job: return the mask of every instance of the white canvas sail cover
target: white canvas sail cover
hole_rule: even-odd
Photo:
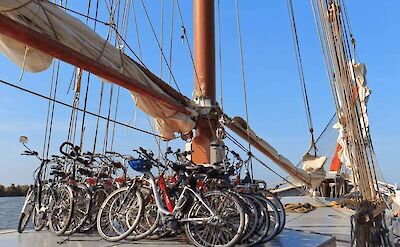
[[[0,52],[3,54],[14,63],[25,70],[32,72],[40,72],[47,69],[51,64],[53,59],[52,57],[37,50],[28,47],[20,43],[5,36],[0,35]]]
[[[321,164],[320,168],[307,171],[297,167],[291,162],[286,158],[278,153],[276,149],[274,148],[268,143],[257,135],[250,127],[245,120],[240,117],[235,117],[227,122],[227,127],[240,136],[246,140],[249,140],[251,145],[255,147],[260,151],[271,159],[275,163],[283,169],[295,179],[295,180],[313,188],[317,188],[322,182],[325,178],[325,172]],[[322,163],[323,164],[326,160],[318,160],[318,164]]]
[[[162,95],[178,104],[183,104],[173,97],[161,88],[146,75],[138,64],[102,38],[90,28],[83,23],[47,1],[39,0],[0,0],[0,10],[2,14],[49,37],[69,47],[82,54],[95,60],[106,68],[110,68],[120,73],[147,88]],[[195,122],[190,118],[198,113],[188,108],[191,116],[179,112],[168,104],[150,97],[131,92],[135,98],[138,107],[146,113],[155,118],[156,124],[161,136],[167,139],[172,139],[175,132],[187,133],[195,127]],[[27,70],[33,72],[39,72],[44,70],[50,66],[52,58],[42,52],[29,48],[27,50],[25,45],[4,36],[0,36],[0,52],[7,56],[13,62]]]

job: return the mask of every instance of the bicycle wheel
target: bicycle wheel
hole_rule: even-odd
[[[115,191],[109,195],[100,208],[97,218],[97,228],[100,235],[107,241],[118,241],[123,239],[130,235],[138,224],[143,212],[143,198],[141,192],[135,188],[128,187],[124,187]]]
[[[42,191],[40,197],[40,209],[38,203],[35,205],[35,209],[32,216],[33,216],[33,227],[35,231],[39,231],[43,229],[46,225],[48,221],[49,207],[53,198],[53,193],[52,188],[48,185],[47,184],[43,186]]]
[[[80,232],[87,232],[89,231],[96,225],[97,215],[99,211],[101,204],[104,202],[108,195],[108,192],[102,187],[94,187],[93,191],[92,192],[92,198],[89,210],[89,215],[86,219],[84,223],[80,228]]]
[[[283,205],[279,198],[273,193],[267,190],[264,190],[260,191],[263,195],[273,203],[279,212],[280,220],[280,225],[279,229],[278,234],[283,230],[286,222],[286,213]]]
[[[74,208],[74,197],[71,188],[65,185],[59,185],[54,191],[54,199],[51,201],[49,219],[49,226],[51,231],[58,236],[63,234],[67,229],[71,221],[72,215]]]
[[[36,188],[32,190],[30,190],[28,191],[24,204],[22,208],[18,223],[18,225],[17,229],[19,233],[22,233],[24,230],[34,210],[36,198],[37,191]]]
[[[241,244],[242,244],[246,245],[247,239],[248,239],[253,236],[254,231],[257,229],[257,226],[259,214],[255,205],[253,201],[245,194],[238,194],[239,198],[243,201],[242,207],[243,206],[245,210],[246,220],[246,226],[241,238]]]
[[[264,203],[259,200],[251,194],[247,194],[246,196],[253,201],[254,204],[259,215],[256,229],[253,233],[251,237],[250,237],[243,243],[241,244],[248,246],[253,246],[259,244],[267,233],[268,233],[270,225],[270,221],[269,214],[268,210]]]
[[[71,235],[80,229],[80,227],[84,224],[86,220],[89,215],[90,206],[91,202],[91,194],[89,190],[86,185],[82,184],[78,184],[75,186],[71,186],[72,192],[73,190],[74,200],[74,208],[71,221],[67,229],[64,233],[64,235]]]
[[[197,246],[232,246],[239,242],[244,230],[245,222],[245,217],[244,210],[239,200],[234,195],[218,191],[212,191],[204,193],[203,198],[204,202],[212,209],[214,216],[207,210],[205,205],[199,201],[196,201],[191,207],[185,217],[185,231],[190,241]]]
[[[145,238],[154,232],[161,218],[161,214],[158,210],[153,194],[152,190],[150,188],[142,187],[141,192],[143,196],[144,207],[144,211],[141,219],[138,224],[135,228],[133,232],[126,239],[133,240],[137,240]]]
[[[257,199],[261,201],[267,209],[269,213],[270,219],[270,226],[268,231],[260,243],[264,243],[269,241],[273,239],[277,234],[278,236],[280,225],[280,217],[279,212],[273,203],[268,199],[261,195],[254,195]]]

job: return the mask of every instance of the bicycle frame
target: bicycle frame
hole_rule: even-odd
[[[151,172],[146,172],[145,174],[149,179],[148,181],[153,191],[153,193],[159,212],[160,212],[165,215],[174,215],[179,211],[181,210],[185,203],[185,194],[189,193],[190,194],[195,196],[205,207],[210,213],[212,217],[202,218],[191,218],[183,219],[180,221],[202,221],[207,220],[215,216],[214,212],[213,211],[201,197],[201,196],[188,186],[184,186],[183,190],[178,199],[178,201],[172,211],[172,212],[165,208],[162,202],[162,200],[155,182],[155,178]]]

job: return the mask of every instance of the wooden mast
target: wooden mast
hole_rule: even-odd
[[[215,35],[214,12],[214,0],[194,0],[193,4],[194,20],[194,52],[195,74],[194,96],[195,100],[200,106],[204,107],[204,116],[198,120],[194,138],[192,142],[192,148],[193,152],[192,159],[194,163],[201,164],[205,164],[210,163],[210,144],[216,131],[216,119],[211,117],[210,116],[210,112],[216,104],[215,67]]]

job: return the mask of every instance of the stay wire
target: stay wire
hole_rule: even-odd
[[[80,144],[81,150],[83,150],[83,145],[85,133],[85,128],[87,108],[88,98],[90,86],[91,77],[91,73],[89,72],[88,71],[87,77],[85,95],[84,102],[84,106],[83,110],[82,119],[81,129]],[[98,16],[99,2],[99,0],[96,0],[95,13],[95,20],[97,20]],[[89,16],[91,8],[91,4],[92,0],[88,0],[87,17],[88,15]],[[95,21],[93,25],[93,30],[96,31],[97,23],[96,21]],[[88,24],[90,18],[88,17],[86,19],[86,24]]]
[[[242,38],[240,22],[240,16],[238,0],[235,0],[235,8],[236,18],[237,32],[239,44],[240,57],[241,69],[242,82],[244,99],[245,113],[247,125],[246,128],[247,136],[248,148],[251,153],[250,135],[249,130],[249,114],[248,107],[247,88],[245,74],[245,68],[243,50]],[[253,179],[253,166],[251,161],[250,160],[251,176]]]
[[[172,62],[173,54],[173,42],[174,28],[174,24],[175,8],[175,4],[174,0],[172,0],[171,3],[172,3],[171,10],[171,19],[170,36],[169,54],[169,63],[171,67],[171,70],[173,67],[173,60]],[[168,79],[168,83],[170,86],[171,78],[171,73],[169,73]]]
[[[298,185],[296,185],[286,178],[275,171],[267,164],[259,158],[252,153],[251,152],[251,157],[253,158],[263,166],[287,183],[291,185],[296,189],[301,192],[304,192],[298,188]],[[249,150],[229,133],[227,133],[227,138],[231,141],[241,149],[245,152],[249,152]],[[328,204],[319,198],[317,197],[313,197],[314,199],[326,207],[328,207],[335,211],[339,214],[347,216],[349,216],[349,215],[332,207]]]
[[[198,84],[199,80],[199,78],[196,67],[192,50],[190,44],[187,34],[187,32],[185,31],[183,34],[184,38],[186,42],[192,64],[193,67],[196,80],[195,83]],[[176,0],[177,9],[179,14],[181,25],[181,27],[184,29],[182,30],[186,30],[183,18],[182,12],[180,7],[179,0]],[[197,87],[200,88],[201,91],[201,87]]]
[[[163,74],[163,56],[162,52],[164,48],[164,0],[161,0],[161,31],[160,36],[161,42],[160,40],[161,45],[160,54],[160,77],[162,80]]]
[[[48,136],[47,146],[46,155],[45,157],[48,158],[50,146],[51,139],[52,133],[54,116],[55,106],[54,102],[56,99],[58,84],[59,73],[60,65],[60,60],[57,60],[57,67],[56,71],[55,80],[54,92],[52,101],[53,101],[51,113],[49,129]]]
[[[219,71],[220,89],[220,99],[221,109],[223,112],[224,107],[223,106],[223,81],[222,62],[222,44],[221,39],[222,41],[221,35],[222,37],[221,28],[221,17],[220,4],[220,0],[218,0],[217,4],[218,20],[217,18],[218,24],[217,23],[218,37],[218,48],[219,66]]]
[[[304,73],[302,58],[300,48],[298,35],[295,17],[293,4],[293,0],[287,0],[287,4],[292,33],[294,49],[295,49],[296,59],[299,77],[302,90],[304,106],[305,107],[307,122],[309,130],[311,137],[311,148],[314,148],[314,154],[317,155],[317,150],[315,142],[313,123],[311,113],[309,100],[306,83]]]
[[[0,83],[2,83],[9,86],[19,90],[33,95],[50,101],[64,106],[67,107],[72,108],[73,106],[64,102],[58,100],[54,98],[50,97],[44,95],[30,90],[19,86],[14,84],[0,79]],[[121,122],[120,121],[110,120],[112,122],[125,127],[144,133],[150,135],[162,138],[162,136],[158,135],[142,129],[135,127],[129,125]],[[86,114],[96,117],[98,117],[104,120],[107,120],[107,117],[100,115],[97,114],[90,111],[86,111]],[[80,108],[76,108],[79,110],[77,111],[83,112],[84,110]]]
[[[46,121],[45,133],[44,135],[43,146],[42,157],[45,157],[47,144],[47,139],[49,126],[50,118],[51,107],[52,101],[50,100],[49,99],[48,103]],[[52,98],[53,92],[54,82],[55,66],[55,62],[53,62],[52,71],[52,77],[53,77],[50,84],[49,97],[50,98]]]
[[[108,148],[109,137],[109,133],[111,114],[113,102],[114,88],[114,84],[111,84],[110,87],[109,98],[108,107],[108,111],[106,124],[104,136],[103,147],[103,153],[105,153]],[[116,33],[119,28],[120,17],[121,9],[121,1],[117,1],[115,4],[115,8],[113,16],[115,23],[115,27],[114,32],[115,30],[115,35],[114,46],[117,47],[119,46],[119,39],[117,33]],[[124,28],[122,25],[121,30],[123,34],[123,29]],[[121,62],[122,64],[122,60],[121,58]],[[125,11],[122,12],[125,13]]]
[[[159,48],[163,59],[168,69],[171,74],[171,77],[179,93],[181,93],[179,86],[177,82],[170,66],[162,48],[162,45],[161,45],[156,33],[153,25],[147,10],[144,0],[141,0],[142,5],[147,19],[154,37]]]
[[[199,78],[196,67],[193,54],[188,37],[186,31],[183,32],[183,37],[186,42],[190,57],[194,71],[194,74],[196,79],[195,82],[197,86],[199,82]],[[176,0],[177,9],[179,14],[181,25],[181,27],[184,29],[182,30],[186,30],[184,21],[182,13],[179,2],[179,0]],[[212,135],[213,139],[216,139],[216,134],[213,128],[209,114],[207,114],[207,119]],[[200,89],[201,94],[203,94],[202,90],[200,86],[197,87]]]

